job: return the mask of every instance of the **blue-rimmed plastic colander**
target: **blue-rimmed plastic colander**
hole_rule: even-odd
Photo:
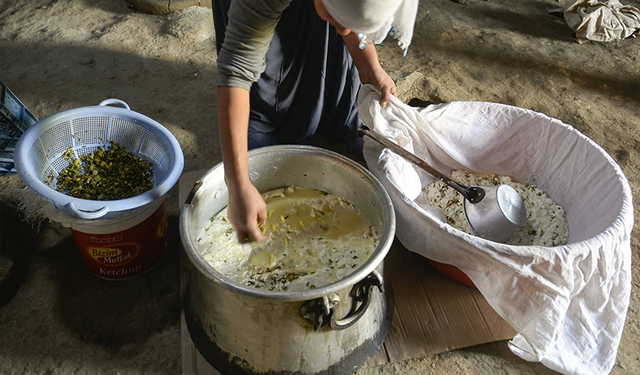
[[[52,202],[57,208],[82,219],[112,218],[127,214],[165,195],[174,185],[181,175],[184,164],[184,157],[178,141],[165,127],[148,117],[131,110],[128,104],[119,99],[106,99],[97,106],[84,107],[68,110],[51,115],[37,122],[20,137],[14,153],[17,172],[23,181],[40,195]],[[136,196],[119,200],[102,201],[82,199],[69,196],[55,190],[59,173],[70,164],[62,155],[65,151],[72,148],[76,158],[94,151],[99,147],[108,145],[110,141],[115,142],[130,152],[152,163],[155,185],[151,190]],[[110,104],[118,104],[125,108],[107,106]]]

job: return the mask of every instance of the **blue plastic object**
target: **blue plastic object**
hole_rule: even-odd
[[[4,83],[0,80],[0,177],[16,173],[14,158],[15,147],[21,135],[31,126],[38,121],[37,119]]]

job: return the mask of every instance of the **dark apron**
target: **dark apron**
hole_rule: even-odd
[[[313,2],[308,0],[294,0],[282,14],[266,56],[266,69],[259,80],[252,85],[250,96],[251,106],[248,135],[248,149],[277,144],[297,144],[306,143],[319,131],[329,143],[351,140],[356,137],[359,120],[357,113],[357,94],[361,84],[357,70],[342,38],[331,25],[318,17]],[[231,0],[213,0],[213,13],[218,52],[222,45],[228,18],[227,14]]]

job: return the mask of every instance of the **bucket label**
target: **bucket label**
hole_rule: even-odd
[[[98,262],[104,265],[120,266],[135,258],[139,250],[138,244],[133,242],[114,245],[118,248],[92,247],[88,247],[87,250],[90,256]]]
[[[123,236],[121,235],[117,235],[115,236],[102,237],[98,236],[90,236],[89,238],[89,242],[99,244],[110,244],[123,241]]]
[[[93,274],[102,278],[112,280],[128,279],[147,271],[156,265],[164,256],[169,248],[168,217],[164,201],[152,214],[136,225],[111,233],[86,233],[71,229],[78,247],[85,263]]]
[[[165,211],[163,216],[158,226],[156,235],[158,239],[160,239],[165,238],[167,234],[168,224],[168,213]]]

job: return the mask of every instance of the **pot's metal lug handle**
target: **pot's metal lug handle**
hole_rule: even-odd
[[[340,301],[339,295],[333,294],[305,302],[300,309],[300,315],[314,325],[314,330],[317,331],[323,326],[328,324],[332,330],[343,330],[355,324],[367,311],[371,301],[372,292],[374,287],[378,287],[381,293],[384,293],[383,279],[380,273],[376,269],[365,278],[355,284],[351,290],[350,295],[353,300],[352,310],[347,316],[340,320],[336,319],[334,312]]]
[[[319,331],[321,327],[327,324],[334,308],[338,306],[340,302],[340,297],[336,294],[331,294],[331,295],[307,301],[300,307],[300,315],[308,321],[314,326],[314,331]]]
[[[374,287],[378,287],[380,292],[384,294],[383,279],[381,275],[378,271],[374,270],[366,278],[355,284],[350,293],[353,300],[352,312],[342,319],[337,320],[333,311],[330,317],[329,325],[332,330],[340,330],[348,328],[357,322],[367,311],[371,301],[372,292]]]
[[[185,201],[185,204],[191,204],[194,197],[196,193],[200,188],[203,184],[203,181],[199,180],[198,179],[192,188]]]

